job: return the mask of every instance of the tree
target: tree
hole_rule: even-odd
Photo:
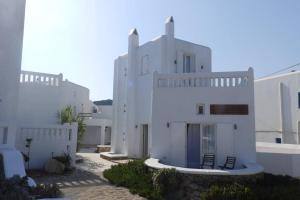
[[[77,150],[79,149],[80,145],[80,143],[86,130],[86,124],[84,123],[84,119],[78,115],[76,115],[71,106],[68,106],[63,109],[63,110],[59,112],[59,116],[60,122],[61,124],[68,123],[76,122],[78,125],[77,143]]]

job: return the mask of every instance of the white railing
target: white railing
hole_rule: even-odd
[[[253,84],[253,71],[251,68],[247,71],[239,72],[221,72],[201,73],[197,73],[175,74],[161,74],[155,73],[154,78],[155,83],[155,87],[162,88],[195,88],[200,87],[223,88],[229,88],[246,87],[250,84]]]
[[[29,150],[30,160],[30,168],[43,168],[45,163],[53,156],[60,156],[65,153],[70,155],[74,163],[75,159],[76,150],[77,142],[77,122],[72,124],[56,125],[44,125],[32,126],[28,125],[24,126],[19,126],[17,131],[16,140],[16,148],[27,155]],[[32,139],[31,143],[30,148],[26,147],[27,139]]]
[[[60,86],[62,81],[63,81],[63,75],[61,74],[57,75],[53,74],[41,73],[37,72],[25,71],[21,71],[20,78],[20,83],[29,83],[52,86]]]

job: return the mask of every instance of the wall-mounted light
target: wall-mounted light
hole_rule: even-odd
[[[174,60],[174,64],[177,64],[177,60]]]
[[[138,128],[138,125],[135,125],[135,128]]]
[[[237,124],[234,124],[234,130],[237,130]]]
[[[171,127],[170,126],[170,123],[168,121],[166,124],[167,128]]]

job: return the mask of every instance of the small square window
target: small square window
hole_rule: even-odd
[[[198,104],[196,108],[197,108],[197,114],[199,115],[203,115],[205,112],[205,108],[204,104]]]
[[[275,138],[275,142],[278,143],[282,143],[281,138]]]

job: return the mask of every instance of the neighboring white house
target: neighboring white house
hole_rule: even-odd
[[[283,74],[259,79],[255,81],[255,109],[256,131],[256,141],[261,142],[283,143],[290,144],[299,144],[300,140],[300,84],[300,72],[291,72]]]
[[[86,113],[90,112],[91,108],[91,103],[89,99],[89,89],[79,85],[71,82],[67,80],[63,80],[63,74],[57,74],[59,75],[36,72],[22,71],[20,78],[20,88],[18,112],[18,119],[19,123],[24,124],[28,123],[43,124],[55,124],[60,123],[58,113],[67,106],[71,106],[76,114],[81,113]]]
[[[176,166],[192,168],[199,168],[202,156],[207,153],[214,153],[216,157],[216,165],[224,164],[226,156],[236,156],[238,168],[243,164],[256,162],[254,104],[253,70],[229,72],[212,72],[211,61],[211,49],[207,47],[179,39],[174,37],[174,22],[171,16],[165,23],[165,34],[153,40],[142,45],[139,44],[139,36],[136,29],[130,32],[128,40],[128,53],[118,57],[115,61],[114,74],[112,154],[122,154],[130,157],[139,158],[149,156],[160,160],[160,162]]]
[[[82,144],[83,145],[87,146],[104,145],[110,145],[111,143],[111,137],[112,115],[112,100],[100,100],[102,101],[97,101],[93,102],[93,105],[91,113],[86,113],[83,115],[85,118],[85,122],[87,126],[86,131],[83,137]]]

